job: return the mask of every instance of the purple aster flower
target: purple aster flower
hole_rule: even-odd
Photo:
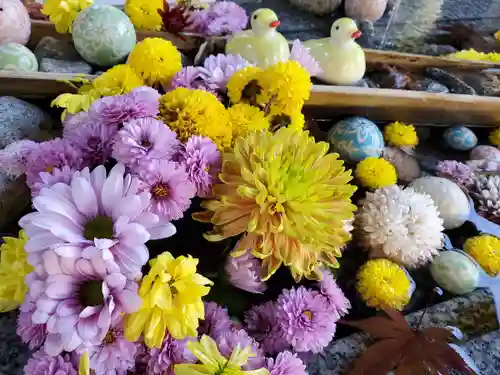
[[[304,67],[309,73],[311,77],[317,76],[323,72],[317,60],[310,54],[308,49],[305,47],[301,41],[297,39],[293,42],[291,51],[290,56],[290,60],[295,60]]]
[[[463,163],[459,162],[455,160],[446,160],[438,162],[437,167],[437,174],[442,177],[447,178],[457,183],[457,184],[466,186],[471,184],[473,175],[472,169],[467,165]]]
[[[206,32],[209,35],[224,35],[233,34],[246,28],[248,21],[248,17],[245,10],[242,7],[231,1],[221,1],[215,3],[209,8],[207,17]]]
[[[206,72],[208,82],[216,86],[220,91],[225,92],[228,81],[234,74],[236,72],[248,66],[253,65],[239,55],[230,55],[219,54],[217,55],[211,55],[204,60],[204,69]]]
[[[44,188],[48,188],[58,183],[62,183],[69,184],[73,176],[78,170],[73,169],[68,166],[64,166],[61,168],[55,168],[50,172],[40,172],[40,177],[39,181],[34,184],[31,188],[31,192],[33,198],[39,195],[40,191]]]
[[[261,294],[267,289],[266,284],[261,279],[261,263],[249,250],[246,253],[238,257],[228,256],[225,267],[230,283],[234,286],[247,292]]]
[[[213,85],[211,86],[207,80],[209,76],[207,71],[202,67],[189,66],[182,68],[179,72],[175,74],[171,82],[170,83],[171,89],[182,87],[190,89],[198,89],[210,92],[215,94],[215,86]]]
[[[147,163],[153,160],[163,159],[164,160],[171,160],[172,156],[180,149],[181,143],[177,139],[176,133],[171,130],[163,122],[153,118],[141,118],[126,123],[123,128],[118,132],[113,149],[113,157],[118,161],[132,168],[138,163]]]
[[[190,31],[192,32],[205,34],[207,30],[207,26],[209,19],[209,8],[204,9],[198,9],[190,11],[186,22],[187,26],[186,27],[186,31]]]
[[[168,222],[172,220],[177,220],[182,218],[184,212],[191,206],[191,199],[196,195],[196,187],[189,181],[189,177],[183,166],[175,162],[163,160],[158,161],[144,165],[139,165],[138,170],[138,174],[143,183],[140,189],[151,194],[151,198],[149,211],[155,214],[160,218],[160,222]]]
[[[34,186],[37,183],[42,182],[40,175],[41,172],[51,172],[55,167],[60,169],[66,166],[73,169],[78,169],[82,166],[83,158],[81,151],[74,147],[68,140],[58,138],[53,140],[39,143],[37,148],[31,151],[26,158],[27,172],[27,183],[30,188]]]
[[[64,351],[70,352],[82,345],[86,347],[97,345],[103,340],[113,324],[117,323],[121,318],[121,314],[134,312],[141,306],[141,300],[137,294],[138,286],[136,282],[129,280],[113,265],[106,265],[96,258],[91,261],[87,259],[63,258],[52,251],[46,251],[43,256],[43,268],[47,275],[42,281],[44,282],[43,292],[36,298],[36,309],[33,314],[32,320],[34,324],[47,324],[47,336],[44,347],[46,352],[51,355],[57,355]],[[96,363],[101,363],[96,359]]]
[[[208,137],[195,136],[190,137],[184,147],[179,154],[178,160],[183,166],[187,172],[189,177],[189,181],[196,187],[197,195],[201,197],[205,197],[211,195],[211,190],[212,184],[216,181],[221,170],[221,155],[216,146]]]
[[[351,307],[351,304],[337,284],[331,272],[325,269],[321,270],[323,277],[321,281],[319,281],[319,286],[321,294],[325,297],[329,304],[332,310],[336,315],[338,319],[348,313],[348,311]]]
[[[245,313],[245,327],[247,331],[253,338],[257,340],[264,351],[269,354],[273,355],[288,348],[289,344],[284,339],[278,325],[276,305],[273,301],[269,301],[263,304],[253,307]]]
[[[34,324],[32,321],[33,314],[36,309],[36,305],[33,299],[30,295],[26,295],[24,303],[20,307],[20,311],[17,323],[17,329],[16,331],[24,343],[28,344],[29,348],[33,350],[39,349],[43,344],[47,334],[46,324]]]
[[[287,342],[298,352],[304,352],[311,351],[315,353],[321,352],[332,340],[336,330],[337,312],[332,313],[329,305],[324,296],[315,291],[309,290],[301,286],[301,287],[283,291],[276,303],[276,315],[279,327]]]
[[[151,117],[156,117],[159,112],[159,102],[160,94],[155,89],[148,87],[140,87],[127,94],[121,95],[104,97],[95,101],[89,109],[89,114],[100,122],[108,126],[117,127],[128,121],[140,118]]]
[[[213,302],[204,302],[205,316],[204,320],[200,320],[198,331],[199,336],[206,335],[210,336],[214,339],[221,334],[232,330],[233,326],[227,311],[226,309],[221,307]]]
[[[271,358],[267,359],[267,364],[266,368],[270,371],[270,375],[307,375],[306,366],[298,356],[288,351],[285,351],[278,354],[275,359]]]
[[[147,373],[151,375],[174,375],[174,365],[184,363],[195,363],[197,359],[185,346],[189,339],[177,340],[171,337],[170,334],[167,334],[160,349],[151,349],[147,369]]]
[[[255,370],[265,366],[265,357],[257,342],[251,337],[248,334],[244,329],[232,330],[221,333],[215,340],[222,356],[229,358],[238,344],[242,349],[250,346],[255,356],[249,358],[247,364],[243,366],[243,370]]]
[[[40,263],[44,252],[49,248],[53,249],[57,254],[65,258],[76,259],[82,257],[89,259],[96,257],[106,262],[116,264],[126,276],[133,278],[142,276],[141,267],[149,260],[149,253],[145,243],[149,240],[169,237],[175,233],[175,227],[169,223],[159,223],[159,216],[147,211],[152,199],[149,192],[137,192],[141,182],[135,177],[125,174],[125,167],[121,164],[117,164],[108,175],[104,166],[99,166],[91,172],[87,168],[74,174],[70,184],[58,183],[49,188],[42,189],[37,197],[33,199],[33,205],[37,211],[24,216],[19,223],[26,232],[29,238],[25,248],[33,265]]]
[[[28,361],[24,368],[24,375],[77,375],[78,373],[76,366],[73,362],[70,354],[68,354],[53,356],[47,354],[41,349],[33,354],[32,356]]]
[[[19,140],[21,141],[14,142],[10,144],[2,150],[0,150],[0,170],[8,175],[9,177],[16,178],[25,173],[27,168],[27,156],[34,150],[38,148],[38,143],[28,140]]]

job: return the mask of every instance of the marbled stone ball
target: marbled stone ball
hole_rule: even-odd
[[[486,159],[491,160],[500,161],[500,150],[497,148],[493,146],[485,145],[480,145],[471,150],[470,155],[470,160],[481,160]]]
[[[470,150],[476,146],[478,142],[477,136],[475,135],[473,131],[466,127],[462,126],[454,126],[447,129],[443,134],[443,138],[446,144],[451,148],[455,150],[462,151],[466,151]]]
[[[0,45],[0,70],[18,71],[29,72],[34,72],[38,71],[38,63],[36,58],[34,54],[29,49],[24,46],[20,44],[14,43],[4,43]]]
[[[474,263],[465,255],[456,251],[443,251],[434,259],[430,269],[433,278],[439,286],[451,293],[458,294],[464,294],[472,292],[477,288],[479,281],[479,271]]]
[[[24,45],[28,42],[31,32],[31,21],[27,9],[20,0],[0,0],[0,44],[9,42]]]

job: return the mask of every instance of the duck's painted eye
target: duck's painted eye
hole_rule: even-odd
[[[336,30],[339,30],[340,27],[338,26],[336,26]]]
[[[254,20],[257,19],[257,14],[253,15],[253,18]]]

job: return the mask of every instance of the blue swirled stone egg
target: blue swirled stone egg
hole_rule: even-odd
[[[329,131],[328,136],[329,143],[331,144],[333,151],[339,153],[340,157],[348,162],[358,162],[368,157],[380,157],[384,147],[384,142],[382,133],[376,125],[368,119],[360,117],[350,117],[339,122]]]
[[[455,150],[464,151],[470,150],[476,146],[478,142],[477,136],[469,128],[462,126],[455,126],[446,130],[443,134],[443,138],[446,144],[451,148]]]

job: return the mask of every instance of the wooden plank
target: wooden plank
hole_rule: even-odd
[[[305,111],[309,112],[316,116],[333,117],[352,115],[367,117],[375,121],[391,121],[398,120],[410,123],[442,125],[462,124],[493,127],[500,126],[500,98],[452,94],[446,94],[384,89],[373,89],[365,88],[315,85],[312,90],[310,99],[306,102]]]

